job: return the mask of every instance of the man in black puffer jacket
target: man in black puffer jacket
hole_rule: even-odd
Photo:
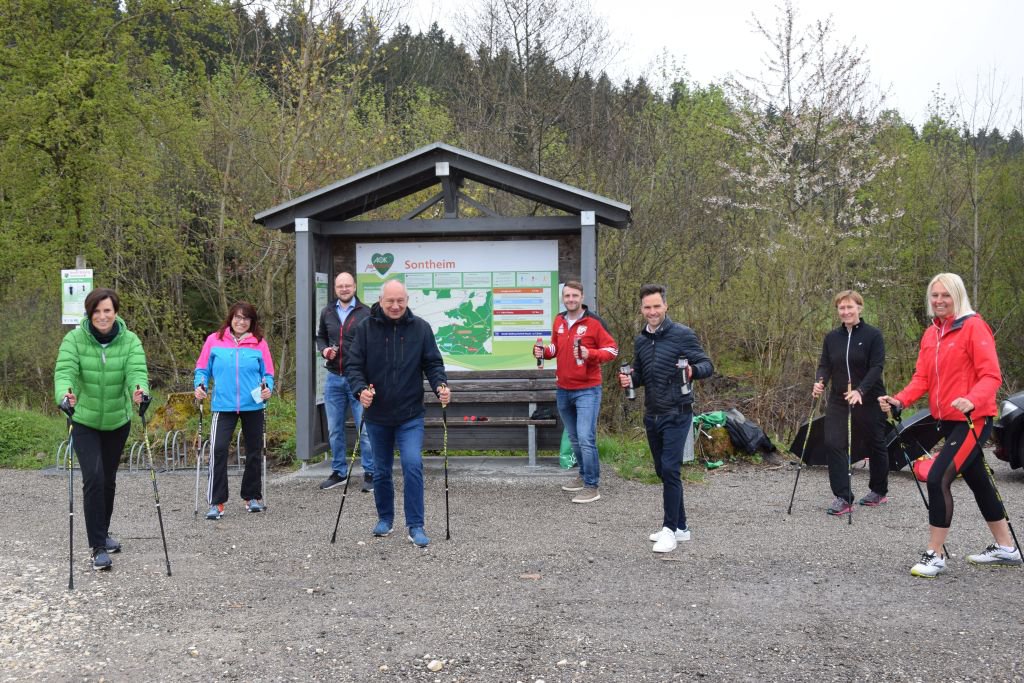
[[[378,303],[372,306],[369,317],[356,327],[343,355],[343,368],[352,391],[364,407],[364,426],[369,436],[374,457],[374,495],[378,518],[373,534],[381,537],[391,534],[394,520],[394,490],[392,476],[394,449],[398,447],[404,482],[404,509],[409,540],[419,547],[426,547],[430,542],[424,531],[424,501],[422,451],[424,429],[423,376],[445,406],[450,400],[444,363],[429,323],[408,310],[408,293],[402,281],[390,280],[383,285]]]
[[[690,327],[669,320],[665,286],[648,283],[640,288],[641,311],[647,323],[643,331],[636,337],[632,373],[619,375],[622,388],[633,386],[645,386],[645,428],[656,471],[663,484],[664,519],[662,529],[650,536],[656,552],[669,552],[675,549],[678,541],[690,540],[690,533],[686,520],[680,474],[684,445],[692,425],[692,380],[710,377],[713,373],[713,366]]]

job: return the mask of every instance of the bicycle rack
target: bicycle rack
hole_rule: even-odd
[[[66,469],[68,452],[70,449],[70,445],[69,440],[65,439],[57,446],[55,461],[55,467],[62,469]]]
[[[240,426],[236,438],[235,448],[236,458],[236,471],[242,471],[244,467],[245,457],[246,457],[242,447],[242,430]]]
[[[187,444],[187,436],[180,430],[173,430],[166,432],[164,440],[164,463],[165,469],[170,470],[176,469],[180,466],[187,467],[187,459],[188,455]]]
[[[142,460],[145,456],[145,443],[137,440],[132,442],[129,453],[129,472],[133,471],[142,465]]]

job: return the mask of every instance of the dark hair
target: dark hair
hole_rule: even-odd
[[[84,306],[86,315],[90,320],[100,302],[108,298],[110,298],[115,314],[119,312],[119,298],[117,294],[114,290],[107,288],[96,288],[89,292],[84,301]]]
[[[570,287],[577,290],[581,292],[581,294],[585,292],[582,283],[578,280],[568,280],[563,283],[563,287]]]
[[[641,301],[646,297],[653,294],[660,294],[664,303],[666,300],[666,289],[664,285],[656,284],[645,284],[641,286],[639,293],[639,297]]]
[[[259,341],[263,341],[263,331],[260,325],[257,311],[253,305],[244,301],[239,301],[232,305],[229,310],[223,324],[218,331],[218,338],[223,339],[225,331],[231,328],[231,323],[234,316],[238,313],[250,319],[250,325],[249,332]]]

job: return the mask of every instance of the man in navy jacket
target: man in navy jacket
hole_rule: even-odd
[[[374,495],[378,518],[373,534],[381,538],[391,533],[394,521],[394,490],[392,476],[394,449],[398,447],[404,482],[404,510],[409,540],[419,547],[426,547],[430,542],[424,531],[424,499],[422,453],[424,427],[423,376],[445,406],[450,398],[443,360],[428,322],[414,315],[408,308],[408,293],[402,281],[390,280],[383,285],[378,303],[373,305],[368,318],[357,326],[343,357],[344,372],[354,394],[364,407],[364,422],[374,454]]]
[[[692,424],[692,380],[710,377],[713,373],[713,366],[690,327],[669,320],[665,286],[648,283],[640,288],[641,310],[647,324],[635,340],[633,370],[631,374],[620,374],[620,385],[625,388],[631,385],[645,387],[645,428],[657,475],[663,482],[663,529],[650,535],[654,552],[669,552],[675,549],[678,541],[689,541],[690,533],[686,519],[680,473],[684,446]]]

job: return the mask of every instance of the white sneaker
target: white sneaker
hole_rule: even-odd
[[[923,554],[920,561],[912,567],[911,574],[918,577],[933,578],[945,570],[946,566],[945,559],[928,550]]]
[[[690,529],[677,529],[674,534],[677,542],[690,541]],[[657,532],[650,534],[649,540],[653,542],[657,542],[663,532],[669,531],[667,527],[664,527]]]
[[[677,543],[674,533],[666,527],[660,534],[652,549],[656,553],[667,553],[676,549]]]
[[[966,559],[972,564],[982,566],[1017,566],[1022,564],[1022,559],[1019,550],[1015,548],[1007,548],[994,544],[990,544],[985,550],[978,554],[968,555]]]

